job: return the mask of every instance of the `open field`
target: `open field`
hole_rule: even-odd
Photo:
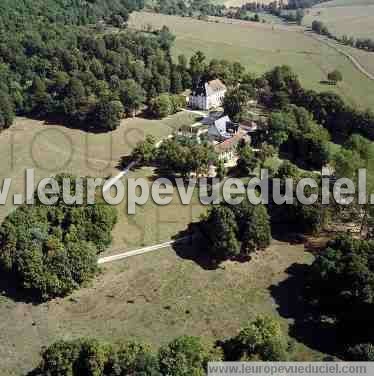
[[[374,5],[374,0],[334,0],[323,3],[322,3],[317,7],[326,8],[344,6],[357,6],[370,5]]]
[[[186,112],[182,112],[171,117],[161,120],[149,120],[138,118],[124,120],[118,129],[110,133],[94,134],[64,127],[24,118],[18,118],[13,126],[0,134],[0,174],[3,178],[8,177],[13,179],[7,204],[0,207],[0,220],[1,222],[13,207],[12,203],[13,193],[23,193],[25,189],[25,168],[34,168],[36,181],[58,173],[66,172],[81,176],[106,177],[119,173],[117,166],[121,157],[129,153],[139,140],[143,139],[146,134],[152,134],[159,139],[165,137],[184,124],[193,124],[197,119],[196,115]]]
[[[226,262],[223,268],[212,270],[206,268],[194,245],[187,248],[163,249],[158,252],[106,265],[101,275],[85,288],[64,299],[57,299],[45,304],[37,305],[20,300],[8,281],[0,281],[0,316],[2,317],[0,355],[2,359],[0,374],[16,375],[33,367],[38,362],[40,348],[62,338],[69,339],[84,336],[99,337],[110,341],[122,339],[136,338],[149,342],[156,347],[182,334],[202,335],[212,339],[218,339],[234,335],[240,327],[261,312],[281,318],[285,332],[294,319],[299,321],[302,310],[293,304],[300,289],[303,265],[311,263],[313,256],[302,246],[274,241],[269,250],[246,263]],[[151,202],[138,208],[135,216],[129,217],[125,214],[126,202],[118,205],[119,220],[113,232],[113,248],[106,255],[118,249],[129,249],[168,240],[187,228],[188,224],[197,220],[207,209],[198,202],[196,193],[191,206],[182,206],[176,194],[171,205],[160,207]],[[84,164],[84,154],[80,150],[85,134],[79,131],[52,126],[54,137],[48,138],[35,149],[40,152],[37,161],[47,161],[50,156],[48,146],[55,157],[52,161],[60,161],[66,154],[62,151],[67,149],[57,135],[69,134],[75,142],[76,149],[71,167],[63,169],[79,174],[106,175],[109,170],[95,171]],[[113,158],[106,157],[107,149],[99,147],[105,135],[90,135],[93,139],[92,152],[87,154],[98,163],[110,160],[114,172],[117,159],[131,150],[131,145],[121,144],[120,137],[128,127],[126,120],[113,136]],[[186,112],[162,122],[152,122],[150,130],[147,121],[135,119],[129,122],[139,122],[139,128],[160,137],[168,134],[177,123],[195,121]],[[43,127],[40,123],[20,118],[15,126],[19,140],[25,140]],[[321,359],[322,353],[297,342],[295,360]],[[143,168],[130,173],[131,177],[148,176],[150,183],[154,176],[153,169]],[[20,167],[21,159],[17,159],[17,171]],[[29,127],[21,131],[20,124]]]
[[[134,338],[149,342],[156,347],[181,334],[202,335],[212,339],[220,339],[234,335],[240,327],[260,313],[268,314],[282,319],[284,331],[303,310],[297,302],[297,295],[302,285],[303,265],[312,262],[312,256],[299,245],[295,246],[275,241],[267,252],[256,256],[248,263],[226,262],[223,269],[206,270],[188,254],[181,250],[165,249],[160,252],[141,256],[105,266],[103,274],[96,279],[93,284],[74,293],[71,297],[55,300],[47,304],[37,305],[15,302],[5,297],[0,297],[1,335],[0,355],[2,359],[0,373],[6,375],[19,375],[20,371],[29,370],[38,360],[38,352],[40,348],[61,338],[70,339],[82,336],[97,337],[112,341]],[[301,360],[322,359],[320,353],[298,343],[296,349],[295,359]]]
[[[112,248],[105,253],[105,255],[116,253],[120,250],[127,250],[139,247],[157,244],[170,240],[181,231],[186,230],[189,223],[197,221],[207,210],[207,206],[202,205],[199,200],[197,189],[195,191],[190,205],[182,205],[182,204],[176,189],[174,189],[173,201],[168,206],[159,206],[150,199],[144,206],[138,206],[136,210],[136,215],[127,215],[127,200],[117,206],[118,216],[118,222],[113,231],[113,239]],[[135,178],[141,177],[148,178],[150,185],[157,176],[151,168],[143,168],[130,173],[128,177]],[[123,177],[124,184],[127,177]]]
[[[374,32],[374,0],[358,1],[352,1],[338,1],[322,4],[311,9],[309,14],[303,19],[305,24],[310,26],[314,20],[322,21],[334,35],[340,36],[344,35],[352,36],[356,38],[373,38]]]
[[[176,36],[175,46],[173,51],[174,55],[185,54],[190,55],[199,50],[203,51],[209,58],[224,58],[230,60],[239,61],[251,71],[260,74],[272,68],[276,65],[287,64],[291,66],[299,76],[303,85],[308,88],[320,91],[329,90],[334,90],[344,97],[348,103],[363,108],[374,107],[374,98],[372,94],[374,89],[374,84],[355,68],[349,60],[330,47],[303,33],[301,29],[247,22],[231,24],[214,23],[179,17],[147,13],[134,13],[131,18],[130,25],[137,28],[144,28],[148,23],[158,28],[167,25]],[[344,81],[339,86],[332,88],[319,83],[326,79],[327,73],[337,68],[343,73]]]
[[[241,6],[251,1],[247,0],[213,0],[214,3],[219,4],[223,4],[227,6],[228,7],[232,6],[235,7]],[[257,2],[259,3],[266,4],[272,3],[274,0],[258,0]],[[283,2],[286,3],[286,1]]]
[[[361,65],[370,73],[374,76],[374,52],[369,52],[365,51],[355,48],[347,46],[339,45],[339,49],[340,48],[348,53],[358,60]]]

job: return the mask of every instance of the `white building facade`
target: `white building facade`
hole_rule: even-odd
[[[227,90],[226,86],[218,79],[199,84],[192,92],[189,100],[189,104],[191,108],[196,109],[203,110],[207,111],[213,108],[221,107]]]

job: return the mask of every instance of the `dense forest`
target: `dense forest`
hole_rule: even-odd
[[[20,114],[44,118],[50,116],[54,116],[71,125],[106,130],[115,129],[124,112],[130,114],[137,110],[147,101],[161,93],[169,91],[177,92],[183,90],[182,74],[172,63],[169,50],[174,37],[165,29],[151,33],[133,33],[129,31],[116,34],[101,34],[103,24],[113,23],[117,26],[124,27],[129,13],[144,6],[141,1],[71,2],[67,1],[55,2],[42,1],[38,2],[25,1],[18,3],[11,2],[1,3],[2,9],[0,21],[0,128],[9,127],[15,114]],[[96,32],[87,32],[87,27],[96,27]]]
[[[25,25],[31,25],[41,22],[57,23],[73,25],[82,25],[93,24],[100,20],[109,20],[115,15],[120,15],[126,19],[131,11],[142,9],[144,5],[144,0],[92,0],[88,1],[76,0],[2,0],[0,4],[0,29],[16,30],[23,31]]]

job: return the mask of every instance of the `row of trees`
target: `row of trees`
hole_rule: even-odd
[[[286,337],[282,332],[280,324],[270,317],[260,316],[245,327],[234,337],[215,345],[200,337],[185,336],[179,337],[159,349],[157,353],[153,352],[150,346],[137,342],[123,342],[119,344],[112,344],[93,339],[81,339],[73,341],[59,341],[47,348],[42,354],[42,360],[38,368],[29,373],[29,376],[45,376],[49,375],[68,376],[94,375],[101,376],[127,375],[172,376],[206,375],[207,367],[209,361],[236,360],[249,361],[253,360],[272,361],[286,361],[290,356],[292,349]]]
[[[31,298],[38,300],[45,300],[60,296],[64,296],[88,281],[97,273],[97,254],[105,249],[111,242],[111,231],[117,219],[116,209],[102,203],[81,206],[73,205],[65,205],[60,199],[55,205],[49,206],[41,205],[37,200],[36,205],[25,205],[18,208],[6,218],[0,228],[0,263],[2,271],[8,273],[20,287],[26,290]],[[71,186],[74,190],[75,180],[71,176]],[[61,181],[62,177],[58,177]]]
[[[225,6],[223,5],[219,5],[210,0],[156,0],[146,6],[155,12],[171,15],[187,16],[191,17],[198,16],[224,16]]]
[[[341,37],[334,36],[329,30],[327,26],[323,22],[315,20],[312,24],[312,30],[318,34],[327,36],[345,45],[368,51],[374,52],[374,40],[370,38],[355,38],[351,36],[344,35]]]
[[[293,23],[297,23],[295,24],[301,25],[305,15],[304,10],[300,8],[295,11],[288,11],[284,12],[279,10],[277,15],[282,18],[288,22]]]
[[[330,0],[289,0],[287,5],[287,9],[298,9],[302,8],[303,9],[307,8],[311,8],[315,5],[328,1]]]
[[[355,38],[352,36],[343,35],[341,38],[335,37],[333,38],[345,45],[372,52],[374,52],[374,39],[366,38]]]

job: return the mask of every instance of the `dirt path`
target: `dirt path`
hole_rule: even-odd
[[[324,44],[338,52],[340,54],[347,58],[356,68],[357,69],[369,79],[374,81],[374,75],[367,71],[360,63],[357,59],[347,52],[338,47],[335,43],[331,42],[325,38],[321,37],[318,36],[309,32],[304,32],[304,34],[309,36],[314,39],[319,41]]]
[[[131,257],[148,253],[160,250],[166,248],[168,248],[173,245],[177,243],[183,242],[191,239],[192,238],[188,236],[182,238],[155,245],[146,247],[139,249],[131,251],[128,251],[114,255],[100,258],[98,260],[98,264],[102,264],[121,260]]]

